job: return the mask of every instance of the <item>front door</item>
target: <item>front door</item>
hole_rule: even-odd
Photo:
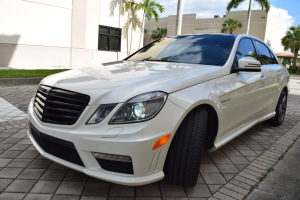
[[[257,116],[261,116],[265,105],[264,101],[265,85],[265,80],[266,76],[264,71],[259,72],[238,72],[230,74],[230,78],[232,91],[231,90],[230,110],[231,114],[227,132],[229,134],[233,133],[243,127],[254,122],[257,118]],[[240,42],[237,50],[234,64],[237,65],[238,64],[238,60],[244,57],[251,57],[256,58],[257,53],[252,40],[248,38],[243,38]]]

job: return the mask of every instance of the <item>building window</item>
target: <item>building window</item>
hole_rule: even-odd
[[[98,50],[115,51],[120,51],[121,30],[120,28],[115,28],[103,26],[99,26],[98,46]]]

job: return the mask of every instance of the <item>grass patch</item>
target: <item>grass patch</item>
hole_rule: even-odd
[[[272,171],[274,171],[274,168],[272,167],[268,169],[267,172],[270,173]]]
[[[292,73],[292,72],[289,68],[288,70],[289,74],[292,75],[300,75],[300,72]]]
[[[3,70],[0,70],[0,78],[18,78],[35,77],[44,77],[57,73],[69,70],[70,69],[36,69],[32,70],[22,69],[7,69]]]
[[[252,191],[260,185],[257,183],[256,184],[251,186],[250,191]]]
[[[284,155],[281,155],[278,159],[278,160],[282,160],[284,157]]]

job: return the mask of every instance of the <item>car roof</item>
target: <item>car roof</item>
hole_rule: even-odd
[[[228,34],[216,33],[214,34],[187,34],[183,35],[171,36],[165,37],[168,38],[177,38],[185,36],[207,36],[205,35],[210,36],[223,36],[232,37],[236,39],[237,38],[241,39],[244,38],[250,38],[255,39],[263,43],[265,43],[264,41],[254,36],[246,34]]]
[[[168,36],[170,38],[178,37],[185,36],[202,36],[206,35],[210,36],[208,35],[215,36],[227,36],[231,37],[229,36],[233,37],[237,37],[239,35],[235,34],[220,34],[222,33],[218,34],[220,33],[216,33],[214,34],[186,34],[182,35]]]

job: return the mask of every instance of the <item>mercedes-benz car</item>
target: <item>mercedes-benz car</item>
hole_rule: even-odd
[[[187,186],[196,185],[203,150],[214,151],[255,125],[266,120],[277,127],[284,121],[289,87],[289,75],[269,46],[260,39],[247,35],[206,34],[204,35],[186,35],[162,38],[153,42],[121,61],[102,64],[97,66],[75,69],[49,76],[42,80],[29,106],[29,129],[28,136],[41,155],[53,161],[93,177],[119,184],[136,186],[151,183],[165,178],[172,183]]]

